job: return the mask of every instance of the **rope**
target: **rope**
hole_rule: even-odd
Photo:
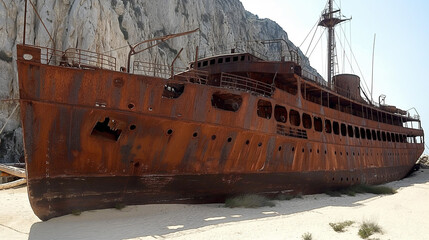
[[[21,99],[0,99],[0,102],[7,102],[18,101]]]
[[[115,51],[125,48],[129,47],[129,45],[124,45],[124,46],[114,49],[104,52],[103,54],[105,54]]]
[[[5,123],[0,131],[0,135],[2,134],[7,124],[12,116],[15,112],[19,105],[17,102],[17,105],[15,107],[12,112],[7,119]]]

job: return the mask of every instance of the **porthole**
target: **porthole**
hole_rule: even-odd
[[[135,130],[136,129],[136,125],[130,125],[129,129],[131,130]]]
[[[262,143],[260,141],[258,144],[258,147],[261,147],[262,145]]]
[[[232,140],[232,138],[230,137],[226,140],[229,142],[233,141]]]
[[[278,151],[281,151],[282,149],[281,145],[280,147],[279,145]]]
[[[23,58],[28,61],[32,60],[33,58],[34,57],[30,54],[27,54],[27,53],[23,55]]]
[[[198,136],[198,133],[196,132],[194,132],[193,135],[194,138]]]
[[[174,132],[173,131],[172,129],[168,129],[167,132],[168,135],[170,135]]]
[[[247,145],[251,144],[250,143],[249,139],[248,141],[247,139],[245,143],[247,144],[245,145]]]
[[[212,135],[211,138],[213,140],[217,139],[216,138],[216,135]]]
[[[134,109],[135,105],[133,103],[129,103],[128,106],[128,107],[130,110]]]

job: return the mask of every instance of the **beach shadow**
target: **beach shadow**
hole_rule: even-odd
[[[147,237],[154,239],[162,238],[166,235],[173,233],[177,234],[213,228],[219,225],[251,220],[284,216],[331,206],[352,207],[358,206],[360,202],[376,198],[384,197],[371,194],[361,194],[354,196],[330,197],[324,194],[306,195],[302,199],[298,198],[286,201],[276,201],[276,207],[264,207],[255,209],[233,208],[226,208],[221,204],[202,204],[198,205],[178,204],[165,204],[149,205],[129,206],[121,210],[109,209],[83,212],[80,216],[69,215],[52,219],[45,222],[39,222],[32,225],[29,235],[29,240],[48,239],[104,239],[108,240],[142,238]],[[429,170],[423,170],[416,173],[408,178],[387,184],[395,189],[429,182]]]

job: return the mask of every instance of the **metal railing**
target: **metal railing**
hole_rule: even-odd
[[[319,85],[327,88],[328,84],[324,79],[320,77],[316,74],[304,69],[302,69],[302,77],[305,79],[315,82]]]
[[[271,49],[260,43],[267,42],[267,40],[263,41],[242,42],[230,44],[226,46],[214,48],[212,47],[199,48],[198,59],[202,59],[208,57],[219,55],[224,55],[236,53],[249,53],[265,61],[291,61],[300,64],[301,62],[300,56],[296,50],[292,50],[284,51],[280,49],[277,52],[275,49]]]
[[[240,76],[226,73],[222,73],[221,75],[220,86],[221,87],[244,91],[253,93],[269,97],[273,95],[275,88],[273,85],[258,81],[253,79]]]
[[[64,52],[59,50],[49,48],[41,47],[37,47],[35,48],[40,48],[41,52],[41,54],[40,59],[42,64],[53,65],[59,65],[61,61],[61,59],[64,54]]]
[[[148,62],[134,61],[133,64],[133,74],[156,77],[165,79],[185,81],[193,83],[203,84],[207,84],[208,72],[193,69],[174,67],[167,65]]]
[[[103,69],[116,70],[116,58],[106,55],[90,51],[73,48],[68,48],[64,53],[65,61],[72,66],[77,67],[92,67],[99,68]]]
[[[67,67],[90,68],[98,68],[103,69],[116,70],[116,58],[106,55],[98,53],[80,49],[70,48],[65,51],[62,51],[50,48],[37,46],[30,46],[31,48],[40,49],[40,63],[43,64],[58,66],[59,65]],[[23,59],[29,61],[38,62],[38,56],[32,56],[32,52],[24,52]]]

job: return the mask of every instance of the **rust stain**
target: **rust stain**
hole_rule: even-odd
[[[44,220],[73,211],[114,206],[119,201],[129,204],[168,202],[180,202],[179,199],[187,199],[191,202],[219,201],[229,194],[291,190],[295,192],[310,193],[338,187],[361,183],[376,184],[404,177],[422,152],[424,143],[409,142],[406,138],[424,137],[423,130],[403,127],[398,121],[421,121],[374,107],[355,99],[350,99],[303,77],[294,62],[264,62],[248,54],[231,54],[200,60],[194,64],[208,62],[207,66],[197,68],[202,77],[188,77],[198,71],[190,67],[186,73],[178,73],[174,79],[132,74],[97,68],[50,65],[35,61],[24,60],[22,56],[27,53],[40,54],[36,47],[18,45],[18,66],[25,150],[28,174],[30,200],[35,213]],[[371,138],[355,137],[362,127],[364,133],[380,131],[391,135],[390,142]],[[304,127],[303,121],[296,125],[290,120],[290,110],[295,110],[301,119],[304,113],[310,116],[310,127]],[[335,134],[334,121],[349,126],[356,135],[341,134],[341,125]],[[276,116],[275,106],[280,106],[287,110],[287,120],[282,122]],[[258,109],[258,102],[263,102],[272,109],[263,114]],[[229,57],[238,61],[225,64],[209,64]],[[212,97],[216,94],[224,97],[218,106],[213,105]],[[315,118],[322,120],[322,129],[315,129]],[[183,92],[174,92],[171,87],[184,85]],[[331,121],[331,133],[324,128],[325,120]],[[367,111],[381,114],[380,118],[367,115]],[[255,87],[258,82],[262,84],[261,90]],[[165,94],[166,83],[171,86]],[[71,203],[67,209],[65,202]]]

